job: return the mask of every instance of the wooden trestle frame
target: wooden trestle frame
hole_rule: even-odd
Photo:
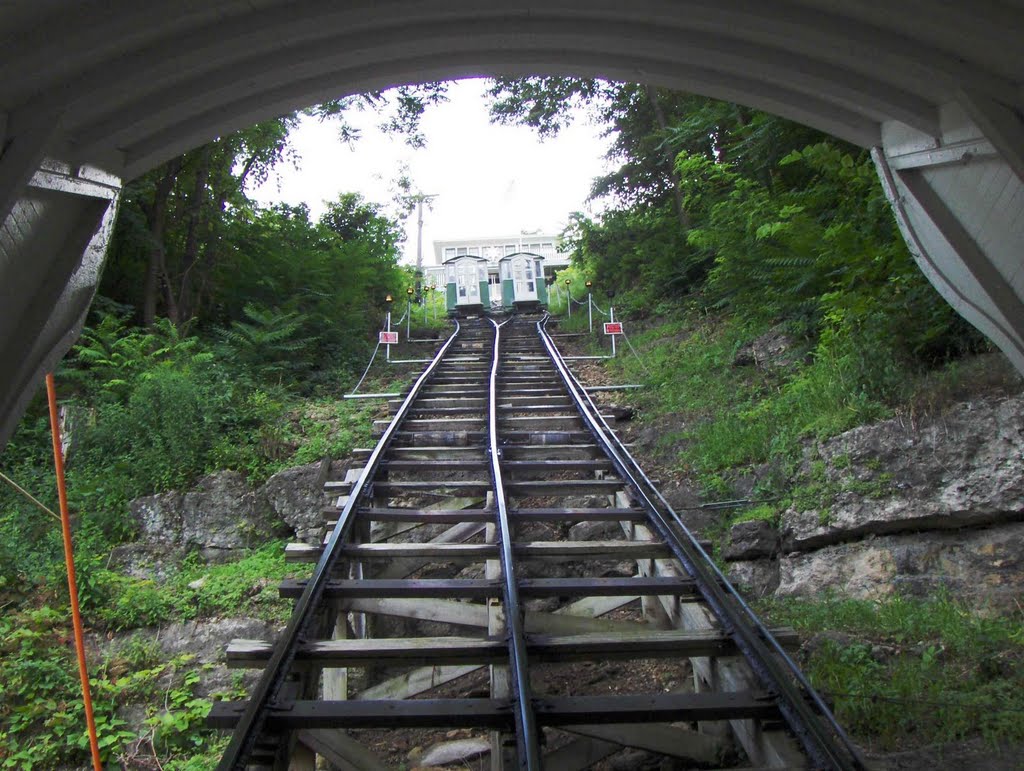
[[[292,620],[277,642],[234,641],[227,652],[231,666],[265,668],[249,701],[216,704],[208,724],[236,730],[219,768],[313,771],[317,754],[337,769],[379,771],[387,766],[350,732],[368,728],[469,728],[491,732],[491,769],[584,769],[626,747],[650,750],[707,767],[719,764],[729,733],[756,767],[862,769],[857,752],[784,651],[798,642],[791,630],[765,630],[637,465],[563,361],[545,329],[546,316],[538,321],[462,322],[403,399],[390,403],[395,417],[380,424],[381,440],[373,450],[358,451],[366,466],[324,486],[340,498],[324,515],[331,534],[324,545],[289,545],[288,560],[317,563],[312,579],[283,581],[280,594],[297,599]],[[549,662],[690,658],[695,687],[674,692],[546,694],[535,670]],[[527,526],[558,525],[567,533],[574,523],[617,522],[622,537],[598,540],[516,539]],[[457,694],[459,681],[488,668],[488,699]],[[585,575],[586,569],[603,561],[635,563],[634,576]],[[521,572],[532,561],[575,566],[568,575],[536,577]],[[438,565],[483,567],[470,576],[420,577],[418,571]],[[639,600],[645,624],[602,618]],[[387,617],[433,633],[420,636],[386,635]],[[562,598],[555,610],[530,604],[540,598]],[[551,505],[566,496],[582,496],[585,505]],[[355,688],[350,668],[369,673]]]

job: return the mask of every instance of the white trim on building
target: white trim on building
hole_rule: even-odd
[[[478,256],[487,259],[492,271],[496,272],[498,259],[519,252],[528,252],[542,256],[547,267],[556,269],[569,266],[569,255],[561,251],[561,241],[557,235],[545,234],[521,234],[507,237],[472,238],[438,241],[434,241],[435,264],[439,265],[449,259],[465,255]]]

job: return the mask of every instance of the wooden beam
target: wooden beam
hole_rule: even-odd
[[[331,667],[366,666],[370,664],[408,665],[412,666],[466,664],[481,664],[501,661],[507,657],[507,648],[503,641],[462,637],[424,637],[420,638],[382,638],[316,641],[304,644],[296,652],[296,662]],[[269,659],[273,652],[273,644],[267,641],[238,639],[231,642],[227,649],[226,660],[230,668],[260,667]]]
[[[487,460],[482,457],[475,459],[443,460],[434,459],[430,460],[419,459],[415,460],[394,460],[386,459],[380,463],[380,468],[390,471],[422,471],[427,470],[458,471],[487,469],[489,465]]]
[[[422,459],[426,460],[451,458],[456,459],[476,458],[483,450],[482,446],[462,445],[464,446],[412,446],[408,447],[394,446],[389,447],[385,457],[394,459],[409,460]],[[354,458],[363,462],[369,457],[371,450],[354,450],[352,454]]]
[[[617,560],[671,557],[671,553],[665,543],[618,540],[614,541],[540,541],[513,544],[513,551],[518,558],[551,561],[568,561],[602,559]],[[436,543],[383,543],[354,544],[342,547],[342,555],[354,559],[386,559],[420,557],[440,562],[479,561],[497,556],[497,546],[490,544]],[[324,547],[295,542],[285,546],[286,560],[290,562],[316,562]]]
[[[616,478],[603,479],[547,480],[519,480],[511,479],[504,482],[504,487],[509,495],[520,497],[548,497],[571,496],[608,495],[624,487],[623,481]]]
[[[738,718],[779,719],[779,711],[771,697],[764,691],[695,694],[656,694],[554,697],[534,699],[534,708],[539,724],[558,727],[576,724],[636,723],[687,722],[702,720],[721,720]]]
[[[1010,167],[1019,179],[1024,181],[1024,121],[1017,109],[1002,103],[976,90],[961,89],[958,94],[958,101],[965,109],[970,117],[996,149],[1001,157]]]
[[[611,598],[585,598],[560,609],[554,613],[525,612],[525,624],[527,632],[544,632],[556,634],[577,634],[592,631],[612,631],[630,622],[604,620],[598,617],[636,600],[636,597],[615,597]],[[355,697],[359,699],[401,699],[416,696],[451,681],[480,670],[482,666],[470,665],[457,666],[423,667],[392,678],[367,689]],[[465,603],[450,603],[446,601],[431,601],[431,605],[441,603],[460,606],[476,615],[473,625],[486,628],[488,622],[486,608],[481,605]],[[367,610],[365,606],[387,602],[390,606],[405,605],[420,606],[424,601],[378,600],[355,600],[350,603],[352,607]],[[439,612],[436,607],[432,607],[433,612]]]
[[[519,508],[511,509],[509,513],[513,519],[532,521],[570,521],[577,522],[610,521],[646,522],[648,518],[646,512],[641,509],[626,507],[612,507],[608,508]]]
[[[395,543],[379,542],[373,543],[346,545],[342,547],[342,554],[347,557],[357,559],[425,558],[434,561],[444,561],[478,562],[497,554],[497,546],[488,544],[442,543]]]
[[[565,560],[593,560],[600,559],[619,560],[668,557],[672,554],[664,543],[655,541],[604,540],[606,541],[544,541],[517,543],[513,545],[513,551],[516,557],[522,559]]]
[[[483,669],[483,665],[469,664],[463,665],[429,666],[417,668],[379,683],[366,689],[354,697],[358,701],[408,699]]]
[[[600,761],[620,751],[623,747],[618,744],[585,737],[576,737],[571,741],[544,755],[543,762],[545,768],[558,769],[562,771],[585,771]]]
[[[643,626],[627,621],[616,621],[601,619],[596,617],[635,601],[637,596],[586,598],[551,613],[526,610],[524,617],[526,631],[531,633],[561,635],[595,633],[613,633]],[[339,601],[339,606],[345,610],[482,628],[487,627],[487,613],[484,604],[435,599],[362,598]]]
[[[612,468],[612,462],[609,458],[597,459],[539,459],[517,460],[502,460],[501,467],[503,472],[538,471],[553,471],[576,470],[588,471],[600,469],[605,470]]]
[[[484,604],[441,599],[418,598],[414,599],[379,598],[355,598],[338,601],[343,610],[406,618],[479,628],[485,628],[487,624],[487,612]]]
[[[299,700],[269,711],[266,726],[269,731],[345,728],[440,728],[457,727],[511,729],[514,721],[511,705],[505,700],[471,698],[463,699],[360,701],[317,701]],[[739,718],[777,719],[780,713],[771,698],[761,690],[729,693],[557,697],[533,699],[538,724],[557,727],[583,724],[685,722]],[[245,701],[215,701],[207,720],[207,726],[220,729],[233,729],[246,705]]]
[[[447,529],[429,542],[432,546],[463,542],[479,534],[485,527],[485,523],[475,522],[461,522]],[[427,564],[429,560],[422,558],[409,558],[407,559],[395,559],[374,574],[375,579],[404,578]],[[461,499],[466,502],[471,499]]]
[[[413,522],[429,524],[452,524],[464,522],[488,522],[494,519],[494,511],[483,509],[411,509],[365,507],[357,509],[357,515],[364,518],[380,522]],[[323,515],[326,521],[332,518],[337,519],[338,509],[323,509]]]
[[[310,730],[300,730],[297,735],[298,742],[304,745],[331,763],[333,767],[339,771],[389,771],[390,767],[384,764],[373,752],[340,729],[312,729]]]
[[[562,730],[599,740],[603,742],[613,742],[618,746],[632,747],[682,759],[694,765],[713,766],[721,762],[726,750],[725,743],[717,737],[711,737],[689,729],[659,724],[640,725],[634,724],[607,724],[603,725],[563,725]]]
[[[373,597],[417,597],[482,599],[501,596],[501,582],[483,579],[365,579],[356,581],[335,579],[326,584],[324,597],[330,599]],[[618,595],[653,594],[679,597],[683,601],[697,600],[694,583],[687,579],[664,577],[642,577],[624,578],[613,577],[609,578],[549,578],[523,579],[519,583],[521,597],[611,596]],[[286,579],[280,583],[279,592],[282,598],[294,599],[300,597],[307,582],[305,579]]]
[[[402,481],[380,480],[372,482],[374,494],[379,496],[396,495],[419,492],[437,495],[441,494],[449,497],[458,495],[481,496],[487,493],[491,487],[490,479],[474,481],[434,480],[416,480]],[[326,482],[323,487],[326,493],[346,495],[350,494],[353,482],[336,480]]]
[[[507,659],[507,646],[500,636],[502,630],[492,631],[489,624],[489,637],[423,637],[321,640],[303,644],[296,653],[296,661],[324,667],[366,666],[367,662],[405,664],[409,666],[500,663]],[[653,631],[638,625],[634,630],[561,636],[530,634],[525,638],[530,660],[557,663],[586,660],[606,660],[736,655],[736,648],[731,639],[717,631]],[[268,661],[273,652],[273,642],[237,639],[228,644],[226,659],[230,667],[254,667]],[[798,642],[796,634],[790,630],[775,630],[776,636],[785,635],[785,642],[790,648]]]
[[[271,710],[267,718],[266,727],[269,731],[345,728],[450,728],[461,727],[484,728],[511,728],[514,719],[509,702],[477,698],[472,699],[352,701],[295,701],[283,709]],[[234,728],[246,706],[246,701],[219,701],[214,703],[206,722],[207,727],[228,730]]]

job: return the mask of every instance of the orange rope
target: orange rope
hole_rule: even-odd
[[[54,378],[52,373],[46,375],[46,383],[49,408],[55,468],[57,479],[64,547],[76,650],[93,763],[94,771],[103,771],[90,691],[84,644],[84,635],[80,612],[71,536],[70,521],[67,499]]]

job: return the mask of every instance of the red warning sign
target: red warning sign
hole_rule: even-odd
[[[604,325],[604,335],[618,335],[623,334],[622,322],[605,322]]]
[[[385,331],[381,331],[379,334],[379,343],[389,345],[394,344],[398,344],[398,332],[396,331],[389,332]]]

